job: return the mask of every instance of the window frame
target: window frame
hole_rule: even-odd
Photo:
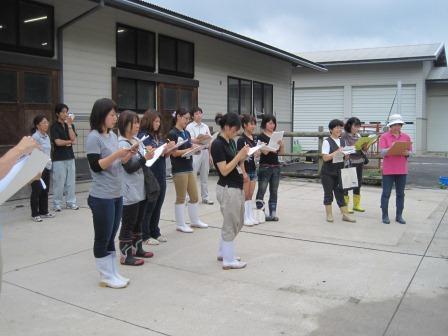
[[[28,0],[15,0],[15,7],[14,11],[16,22],[15,27],[16,33],[15,44],[0,43],[0,50],[16,52],[33,55],[48,57],[53,57],[55,49],[55,32],[54,11],[54,7],[48,4],[41,3],[36,1]],[[20,34],[20,3],[26,3],[46,8],[49,12],[49,19],[51,32],[51,42],[52,46],[51,50],[44,50],[30,47],[26,47],[21,45]]]
[[[139,114],[142,114],[147,110],[145,109],[151,108],[156,109],[157,101],[157,83],[153,81],[134,78],[130,77],[116,76],[116,96],[117,108],[118,112],[121,112],[129,108],[120,108],[119,103],[119,83],[120,79],[122,79],[134,81],[135,85],[135,109],[129,109]],[[154,106],[148,106],[144,109],[138,109],[138,101],[139,97],[138,90],[138,82],[147,82],[153,84],[154,90]]]
[[[117,22],[115,28],[115,39],[116,65],[117,67],[128,68],[137,70],[141,70],[149,72],[155,72],[156,66],[156,33],[151,31],[131,26]],[[134,32],[134,39],[135,43],[134,58],[135,63],[120,62],[118,59],[118,48],[119,50],[118,41],[118,27],[124,27],[122,28],[133,30]],[[144,33],[148,33],[153,36],[153,59],[154,61],[153,66],[139,65],[138,62],[138,40],[137,35],[139,31]]]
[[[251,110],[248,114],[253,115],[253,81],[245,78],[236,77],[234,76],[228,76],[227,79],[227,112],[231,111],[230,110],[230,108],[229,81],[230,79],[237,80],[238,82],[238,114],[241,115],[241,81],[245,81],[250,82],[251,87],[250,90],[251,95],[250,102],[251,102],[250,106]]]
[[[166,35],[162,34],[158,34],[157,41],[158,49],[157,47],[158,59],[158,71],[160,74],[164,74],[177,76],[189,78],[194,78],[195,72],[195,44],[192,42],[176,38]],[[161,68],[160,65],[161,52],[160,45],[160,38],[170,39],[175,41],[175,63],[176,69],[175,71]],[[178,63],[179,59],[178,48],[178,42],[186,43],[192,46],[192,73],[188,73],[182,72],[178,70]]]
[[[255,83],[256,84],[261,85],[261,94],[262,110],[261,114],[265,116],[265,111],[264,113],[265,108],[264,103],[265,105],[265,86],[270,86],[272,89],[272,99],[271,108],[272,114],[266,114],[267,115],[273,115],[274,113],[274,108],[273,110],[274,102],[274,94],[273,89],[274,85],[273,84],[257,81],[253,81],[252,89]],[[254,109],[255,102],[254,93],[252,99],[253,100],[252,111],[252,113],[255,113],[255,107]],[[259,117],[257,116],[256,116],[257,118]]]

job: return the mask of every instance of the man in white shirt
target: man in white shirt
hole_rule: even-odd
[[[193,169],[196,174],[199,172],[200,176],[201,191],[202,203],[211,205],[214,203],[208,199],[208,179],[210,164],[209,146],[208,145],[203,149],[202,149],[199,155],[193,155]],[[200,135],[206,135],[211,136],[209,128],[206,124],[202,123],[203,112],[200,107],[192,108],[191,114],[193,121],[187,125],[186,129],[190,134],[193,141]]]

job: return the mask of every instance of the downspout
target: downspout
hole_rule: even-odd
[[[295,81],[292,81],[292,85],[291,104],[291,132],[294,132],[294,108],[295,90]],[[294,139],[293,137],[290,146],[291,147],[290,150],[291,154],[293,152],[294,144]]]
[[[79,15],[57,28],[57,55],[59,67],[59,84],[58,82],[59,90],[59,101],[64,102],[63,74],[63,31],[70,26],[84,18],[94,13],[100,9],[104,7],[104,0],[100,0],[100,3],[94,7]]]

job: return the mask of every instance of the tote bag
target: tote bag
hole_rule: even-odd
[[[347,190],[353,189],[358,187],[358,181],[357,172],[355,167],[347,167],[349,168],[345,168],[341,169],[340,174],[341,183],[342,189]]]

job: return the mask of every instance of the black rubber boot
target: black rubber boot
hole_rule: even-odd
[[[122,265],[139,266],[144,264],[144,260],[137,258],[136,259],[133,255],[133,247],[131,243],[129,242],[120,242],[119,244],[121,256],[120,258],[120,262]]]
[[[155,255],[153,253],[149,251],[145,251],[143,248],[143,240],[140,235],[139,237],[135,237],[133,241],[133,255],[137,257],[144,258],[151,258]]]

